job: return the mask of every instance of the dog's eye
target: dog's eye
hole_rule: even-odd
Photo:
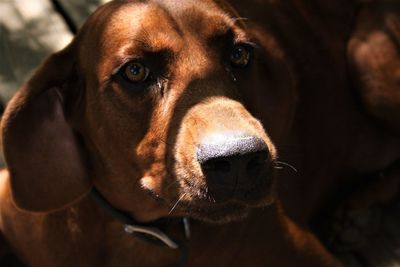
[[[135,61],[132,61],[123,66],[122,71],[122,76],[128,81],[134,83],[142,82],[145,81],[148,77],[150,72],[148,68],[143,64],[139,62]]]
[[[249,63],[251,59],[252,53],[249,48],[244,45],[240,44],[235,46],[234,45],[230,58],[232,65],[236,67],[246,67]]]

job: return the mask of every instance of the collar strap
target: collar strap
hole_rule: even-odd
[[[96,202],[100,206],[112,216],[123,223],[125,232],[132,234],[139,238],[148,242],[168,247],[172,249],[178,249],[179,247],[178,243],[176,242],[163,232],[160,228],[173,220],[168,218],[148,223],[141,223],[136,220],[125,212],[119,210],[114,207],[99,193],[97,189],[93,187],[91,191],[91,195]],[[190,226],[188,218],[180,219],[183,224],[186,239],[190,239]]]

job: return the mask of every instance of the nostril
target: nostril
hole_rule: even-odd
[[[269,151],[267,145],[261,138],[254,136],[239,136],[230,137],[228,136],[224,138],[219,137],[200,144],[197,153],[197,159],[207,180],[223,182],[225,184],[236,184],[237,180],[243,183],[250,183],[256,179],[259,179],[265,170],[269,156]]]
[[[210,160],[206,162],[203,164],[203,168],[208,171],[210,171],[224,173],[230,172],[231,168],[231,162],[225,159],[213,159],[215,160]]]
[[[246,172],[250,175],[256,175],[258,174],[265,168],[266,162],[268,158],[268,154],[264,152],[257,152],[259,153],[255,153],[255,155],[248,160],[246,167]]]

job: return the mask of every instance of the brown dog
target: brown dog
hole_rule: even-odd
[[[1,191],[1,230],[11,248],[28,266],[341,266],[304,227],[328,192],[349,177],[384,169],[399,158],[399,139],[376,126],[360,111],[352,98],[344,60],[346,39],[351,30],[343,21],[334,25],[322,16],[309,16],[314,7],[338,18],[353,8],[345,2],[335,14],[336,3],[308,7],[297,1],[254,3],[233,3],[234,7],[251,20],[248,25],[227,3],[216,1],[172,1],[115,1],[102,7],[88,20],[74,40],[66,49],[49,57],[9,104],[2,122],[4,149],[8,170],[2,172]],[[288,175],[282,177],[281,198],[275,198],[277,149],[281,157],[294,163],[299,168],[301,179]],[[273,24],[280,17],[289,18],[286,25]],[[317,40],[315,36],[321,37],[318,44],[308,45],[309,40]]]

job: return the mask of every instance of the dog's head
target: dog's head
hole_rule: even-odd
[[[93,184],[115,207],[131,213],[140,220],[150,220],[165,216],[189,216],[216,222],[227,221],[245,216],[251,207],[266,205],[272,201],[274,196],[276,150],[272,141],[278,140],[291,117],[293,100],[293,84],[286,59],[272,35],[248,29],[241,18],[228,6],[217,1],[115,1],[102,7],[88,20],[72,43],[64,50],[49,57],[37,71],[32,79],[17,94],[8,106],[3,122],[4,153],[10,173],[13,196],[19,206],[28,210],[41,211],[64,207],[87,193]]]

